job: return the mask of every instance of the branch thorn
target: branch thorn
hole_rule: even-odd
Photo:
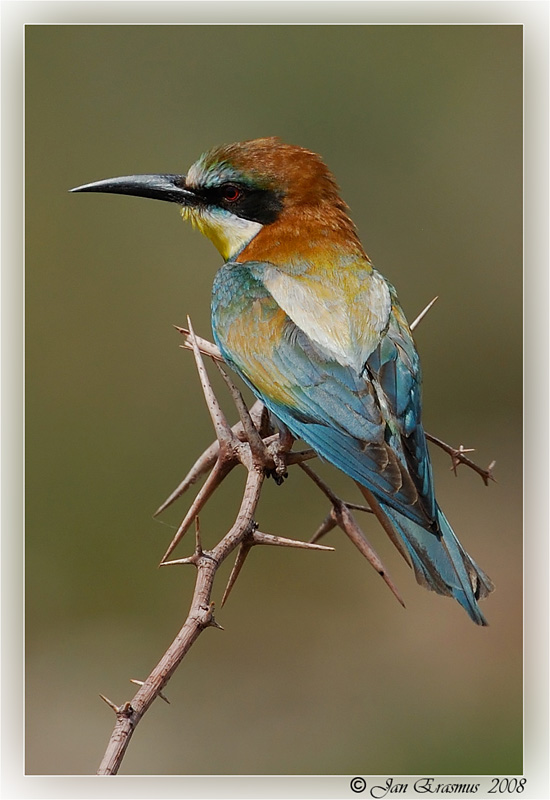
[[[323,521],[310,539],[310,543],[315,543],[325,535],[336,527],[337,523],[334,512],[334,507],[332,507],[331,510],[327,516]]]
[[[134,684],[139,686],[143,686],[145,682],[137,679],[130,679],[130,681]],[[163,700],[168,704],[170,704],[170,702],[164,694],[160,691],[157,694],[158,698],[159,697]]]
[[[319,538],[330,529],[328,520],[331,516],[351,540],[383,579],[401,605],[405,608],[405,604],[396,586],[384,566],[380,558],[365,536],[353,517],[348,507],[312,469],[304,463],[300,463],[300,467],[329,499],[333,505],[329,516],[322,524],[313,538]]]
[[[189,317],[188,316],[189,335],[195,357],[196,364],[204,395],[216,434],[221,447],[233,444],[235,437],[222,411],[216,398],[206,371],[198,343]]]
[[[223,357],[218,347],[214,343],[197,336],[195,338],[201,352],[206,355],[218,361],[224,361]],[[172,325],[176,330],[186,337],[185,345],[181,345],[184,349],[193,350],[192,338],[190,330],[176,325]]]
[[[122,706],[118,706],[102,694],[99,694],[100,698],[114,711],[117,716],[119,715],[130,716],[133,710],[130,702],[126,701]]]
[[[202,627],[214,627],[224,631],[223,627],[215,620],[214,615],[215,603],[212,602],[208,605],[204,605],[200,606],[198,619]]]
[[[415,329],[432,307],[438,299],[438,296],[435,296],[420,313],[415,319],[409,327],[412,332]]]
[[[267,545],[298,548],[303,549],[330,551],[334,551],[335,548],[329,546],[325,546],[309,542],[287,538],[261,532],[257,530],[252,533],[253,545]]]
[[[118,714],[120,710],[118,706],[111,701],[105,696],[103,694],[99,694],[100,698],[116,713],[114,714]]]
[[[221,601],[221,607],[224,606],[248,555],[252,546],[250,539],[244,539],[241,543],[231,572]]]

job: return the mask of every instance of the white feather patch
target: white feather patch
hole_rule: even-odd
[[[388,286],[380,274],[373,270],[361,284],[358,292],[350,296],[350,287],[346,280],[338,280],[336,273],[324,280],[306,275],[300,276],[292,275],[266,264],[263,269],[262,280],[278,304],[300,329],[328,356],[336,359],[339,363],[352,367],[360,374],[368,357],[378,345],[382,331],[386,328],[391,308],[391,300]]]

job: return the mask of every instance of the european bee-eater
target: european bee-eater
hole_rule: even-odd
[[[333,177],[318,154],[271,137],[216,148],[201,156],[185,175],[133,175],[82,185],[72,191],[120,193],[171,201],[181,206],[181,215],[212,240],[225,262],[214,278],[212,301],[213,334],[223,356],[286,429],[357,482],[390,538],[413,567],[419,584],[456,599],[478,625],[487,624],[476,602],[492,591],[492,583],[461,546],[435,499],[430,459],[421,420],[421,376],[419,359],[410,330],[392,285],[375,269],[364,250]]]

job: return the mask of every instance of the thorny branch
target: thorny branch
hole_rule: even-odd
[[[222,367],[223,359],[216,345],[195,335],[188,317],[188,328],[177,328],[185,337],[183,347],[193,351],[203,392],[216,434],[216,440],[202,453],[183,480],[154,514],[159,514],[208,473],[206,480],[196,496],[160,562],[160,566],[191,565],[197,569],[195,588],[188,615],[179,633],[145,681],[131,680],[140,687],[133,698],[119,706],[104,696],[100,695],[116,714],[116,724],[97,774],[117,774],[136,725],[157,697],[169,703],[162,690],[202,631],[209,627],[222,628],[214,617],[215,606],[211,597],[216,572],[224,560],[236,549],[237,555],[221,603],[226,602],[249,553],[254,546],[267,545],[326,551],[334,550],[316,542],[334,527],[340,527],[386,583],[399,602],[404,605],[402,598],[383,564],[352,515],[351,510],[372,513],[371,508],[342,500],[305,462],[315,457],[314,450],[292,451],[293,438],[275,432],[265,406],[259,400],[248,410],[240,393]],[[254,516],[265,477],[273,477],[279,484],[286,476],[288,468],[296,463],[330,501],[330,511],[308,542],[260,532]],[[202,545],[198,516],[205,504],[236,465],[245,466],[247,477],[239,512],[233,525],[212,550],[205,550]],[[210,357],[223,374],[239,415],[239,422],[230,427],[213,392],[201,354]],[[494,461],[484,470],[464,455],[472,451],[461,446],[454,448],[427,433],[427,438],[450,454],[455,474],[458,464],[464,464],[478,473],[486,484],[493,478]],[[191,555],[183,558],[167,560],[193,523],[195,527],[195,549]],[[416,326],[435,302],[435,297],[412,324],[411,329]]]

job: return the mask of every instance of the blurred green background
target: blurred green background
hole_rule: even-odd
[[[144,679],[179,629],[190,599],[195,574],[186,568],[157,569],[157,564],[187,506],[185,498],[156,521],[150,516],[213,436],[191,357],[171,326],[192,317],[196,332],[209,338],[210,285],[221,260],[211,244],[180,222],[177,207],[133,198],[67,194],[70,186],[130,173],[182,172],[212,145],[272,134],[320,152],[337,177],[370,257],[396,287],[410,321],[436,293],[441,298],[415,334],[424,369],[424,419],[427,430],[456,445],[472,446],[482,466],[495,458],[497,483],[486,488],[478,476],[462,467],[454,478],[446,454],[432,451],[438,497],[462,542],[494,580],[498,589],[483,606],[491,627],[479,630],[457,604],[422,590],[374,520],[360,520],[405,597],[406,612],[338,530],[325,537],[334,554],[260,548],[253,552],[227,606],[216,615],[226,631],[206,630],[167,687],[170,706],[158,701],[142,721],[124,760],[122,774],[505,774],[522,772],[522,31],[520,26],[31,26],[26,31],[27,556],[26,560],[27,774],[95,773],[115,720],[97,693],[120,703],[134,694],[129,678]],[[329,510],[323,496],[295,471],[281,488],[267,484],[257,520],[265,531],[307,539]],[[205,545],[217,542],[234,518],[244,475],[236,472],[200,518]],[[351,482],[322,465],[335,490],[357,501]],[[213,598],[219,603],[230,563],[219,573]],[[189,538],[177,552],[188,555],[194,545]]]

